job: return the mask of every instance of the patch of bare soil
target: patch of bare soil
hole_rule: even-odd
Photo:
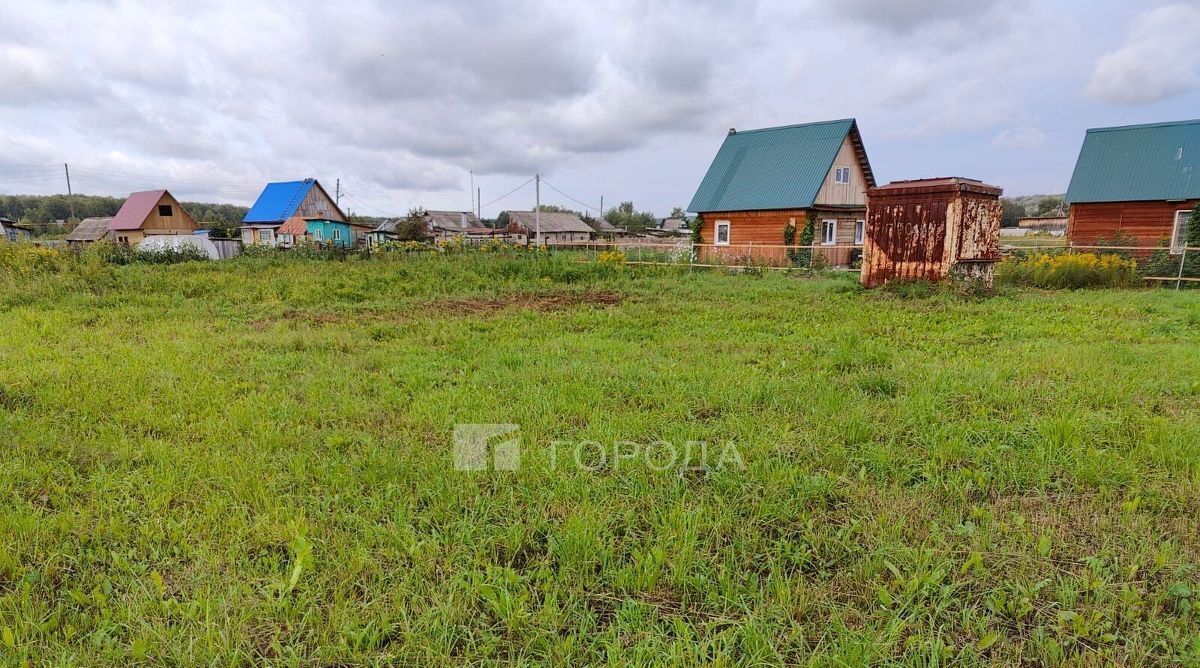
[[[440,300],[431,304],[431,308],[438,311],[464,315],[472,315],[485,314],[512,308],[519,308],[545,312],[559,311],[578,306],[617,306],[625,299],[620,293],[601,291],[590,291],[582,293],[518,293],[498,296],[493,298],[457,299]]]

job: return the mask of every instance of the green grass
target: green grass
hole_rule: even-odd
[[[531,665],[1166,665],[1200,663],[1200,496],[1200,293],[1160,291],[1009,291],[983,300],[940,291],[860,291],[851,277],[810,278],[575,264],[563,259],[472,256],[336,262],[259,259],[160,266],[42,265],[2,273],[0,304],[0,665],[35,665]],[[635,459],[576,462],[556,441],[705,443],[735,450],[746,465],[658,471]],[[519,472],[460,472],[452,469],[451,432],[457,423],[519,423],[523,449]]]

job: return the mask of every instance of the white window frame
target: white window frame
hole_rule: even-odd
[[[722,246],[726,246],[730,245],[731,237],[731,221],[719,220],[715,222],[714,231],[714,245]],[[720,231],[723,226],[725,229],[725,240],[721,242],[721,235]]]
[[[255,237],[254,236],[254,230],[251,228],[246,228],[241,230],[241,238],[244,245],[253,245]]]
[[[322,234],[322,230],[318,228],[312,231],[314,241],[320,242],[323,241]]]
[[[278,239],[280,244],[286,245],[290,245],[294,242],[291,234],[283,233],[278,235]]]
[[[827,220],[822,220],[822,245],[835,245],[837,242],[837,236],[838,220]],[[832,229],[832,240],[828,233]]]
[[[270,228],[263,228],[259,230],[259,239],[261,244],[266,245],[275,245],[275,231]]]
[[[1172,228],[1169,253],[1171,255],[1178,255],[1183,253],[1183,249],[1186,245],[1186,226],[1192,210],[1178,210],[1175,215],[1175,219]]]
[[[835,170],[835,184],[839,184],[848,185],[850,182],[850,167],[837,167]]]
[[[857,220],[855,223],[855,234],[854,232],[855,245],[863,245],[865,241],[865,220]]]
[[[332,230],[333,234],[333,241],[341,241],[342,239],[341,231],[339,228],[335,228]]]

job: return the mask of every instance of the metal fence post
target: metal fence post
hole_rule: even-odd
[[[1185,243],[1181,253],[1181,258],[1177,278],[1175,290],[1179,291],[1181,287],[1181,284],[1184,271],[1186,255],[1188,249]]]

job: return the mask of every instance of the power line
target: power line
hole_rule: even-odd
[[[353,200],[358,203],[358,204],[374,211],[385,217],[396,217],[396,216],[370,204],[355,196],[352,196],[345,192],[340,195],[344,198],[348,198]]]
[[[579,205],[597,212],[602,213],[600,210],[573,197],[558,189],[543,178],[542,177],[541,182],[549,187],[556,192]]]
[[[531,177],[530,179],[503,195],[481,206],[480,209],[485,208],[508,197],[534,181],[536,177]]]

